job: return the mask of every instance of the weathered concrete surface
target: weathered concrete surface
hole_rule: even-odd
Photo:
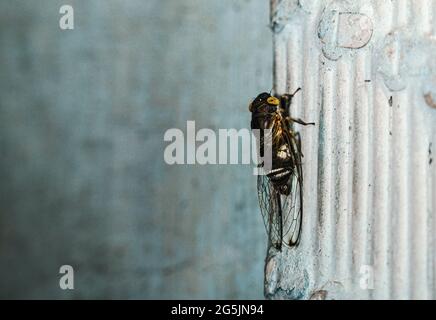
[[[338,0],[272,0],[272,18],[275,31],[275,87],[278,92],[292,92],[299,86],[303,92],[295,101],[292,111],[303,119],[316,122],[316,127],[300,127],[304,157],[304,214],[302,239],[299,247],[278,253],[270,249],[267,260],[265,292],[269,298],[288,299],[432,299],[436,297],[435,213],[436,203],[436,168],[433,160],[436,137],[436,112],[434,105],[436,94],[436,2],[431,0],[356,1]]]
[[[0,1],[0,298],[261,298],[266,237],[259,212],[255,190],[255,181],[249,166],[168,166],[163,161],[164,131],[172,127],[185,128],[187,120],[195,120],[198,128],[241,128],[249,125],[248,100],[262,90],[271,88],[271,34],[268,28],[269,4],[265,1],[218,0],[212,1],[180,0],[119,0],[67,1],[75,8],[75,31],[61,31],[58,26],[59,9],[66,1],[16,1]],[[59,266],[70,263],[75,269],[75,290],[67,292],[59,289]]]

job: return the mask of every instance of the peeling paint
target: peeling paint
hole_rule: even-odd
[[[387,87],[392,91],[400,91],[405,89],[410,82],[416,83],[417,80],[424,90],[436,89],[436,80],[434,76],[436,73],[436,61],[434,54],[436,51],[436,43],[434,38],[416,35],[413,30],[406,28],[398,28],[388,33],[384,39],[379,43],[376,54],[377,70],[382,76]],[[426,92],[423,94],[430,94]]]
[[[368,44],[371,38],[373,32],[373,28],[371,19],[367,16],[363,14],[359,13],[345,12],[341,12],[339,15],[338,36],[337,45],[344,48],[354,49],[358,49],[363,47]]]
[[[299,18],[301,14],[308,13],[305,9],[306,5],[305,1],[293,0],[272,0],[271,13],[271,28],[274,33],[278,33],[282,32],[285,27],[293,21]]]
[[[298,300],[302,299],[307,298],[309,282],[309,274],[305,271],[299,281],[294,281],[294,286],[290,288],[283,286],[278,286],[273,292],[269,292],[264,296],[268,299],[283,300],[281,299],[292,300]]]
[[[358,11],[359,9],[353,3],[344,1],[333,1],[324,9],[318,24],[318,37],[322,43],[322,52],[327,59],[334,61],[338,60],[348,49],[359,49],[365,47],[369,42],[372,36],[373,30],[372,19],[365,14]]]
[[[268,253],[267,259],[265,265],[265,272],[264,289],[264,293],[266,297],[268,297],[272,296],[276,293],[279,280],[279,271],[278,267],[280,264],[278,260],[280,257],[279,255],[270,253],[269,255]],[[275,248],[271,247],[270,250],[274,249]]]

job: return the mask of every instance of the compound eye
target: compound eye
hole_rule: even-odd
[[[269,96],[270,98],[270,95],[269,94],[264,92],[264,93],[259,94],[254,101],[257,105],[258,104],[264,101],[265,99],[266,101]]]
[[[272,96],[268,98],[267,101],[268,104],[276,106],[279,105],[279,99],[278,99],[275,97]]]

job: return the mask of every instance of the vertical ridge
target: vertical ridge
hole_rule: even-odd
[[[369,173],[367,168],[369,160],[369,129],[368,125],[369,109],[368,97],[369,93],[368,87],[370,84],[365,81],[371,79],[370,75],[366,75],[364,70],[371,69],[370,64],[370,57],[366,52],[357,56],[355,65],[354,94],[355,98],[353,103],[354,107],[353,136],[353,171],[352,184],[354,192],[352,194],[352,211],[353,215],[352,226],[352,234],[353,248],[352,252],[353,280],[353,285],[357,287],[360,285],[359,280],[360,269],[364,265],[370,265],[366,255],[367,250],[368,232],[368,203],[369,199],[368,195],[369,187]],[[368,290],[363,290],[360,295],[364,298],[368,298]]]
[[[415,102],[418,98],[416,94],[412,94],[411,108],[413,108],[412,117],[412,126],[413,130],[411,130],[412,140],[414,144],[414,150],[411,154],[411,160],[413,165],[412,186],[413,193],[411,202],[412,206],[412,221],[411,225],[412,229],[412,262],[413,266],[412,283],[412,299],[427,299],[428,295],[426,283],[427,275],[427,230],[426,226],[427,220],[427,191],[426,174],[428,142],[428,136],[425,130],[424,121],[421,110]],[[419,92],[419,88],[415,85],[410,88],[412,92]]]
[[[319,123],[317,105],[318,97],[316,89],[318,85],[318,58],[312,54],[304,54],[301,68],[303,85],[302,94],[303,100],[302,107],[303,105],[302,116],[303,120],[310,122],[316,122],[315,126],[302,127],[301,130],[302,145],[304,158],[303,159],[304,191],[303,195],[304,199],[304,213],[303,222],[304,226],[303,233],[303,240],[306,245],[306,249],[309,259],[308,268],[313,275],[312,283],[316,284],[318,279],[314,267],[317,247],[318,235],[316,231],[317,187],[317,180],[316,169],[318,165],[316,156],[317,150],[317,137],[316,133]],[[303,53],[309,52],[314,45],[311,36],[314,32],[314,17],[310,16],[303,29]]]
[[[395,152],[395,156],[393,160],[393,174],[396,178],[393,182],[393,202],[392,213],[396,219],[392,229],[393,237],[397,240],[392,242],[393,252],[393,262],[392,271],[393,293],[394,299],[403,299],[408,298],[407,294],[410,280],[410,271],[408,259],[409,231],[408,227],[409,223],[409,214],[410,210],[408,204],[410,203],[409,196],[410,188],[408,152],[410,126],[409,122],[410,116],[408,112],[408,106],[410,102],[407,92],[401,92],[396,95],[397,97],[393,102],[394,114],[393,141]]]
[[[312,282],[312,286],[315,287],[319,284],[319,277],[316,271],[316,264],[319,246],[318,245],[317,219],[318,199],[318,177],[317,173],[318,163],[318,157],[316,156],[318,152],[318,132],[320,125],[320,121],[319,117],[320,111],[320,95],[317,89],[319,86],[319,59],[314,50],[317,47],[315,41],[317,14],[312,14],[308,16],[303,29],[303,62],[301,66],[303,83],[303,105],[302,115],[303,119],[308,122],[315,122],[315,126],[302,127],[303,154],[304,176],[304,206],[305,204],[304,219],[306,222],[304,234],[307,234],[303,240],[307,243],[306,251],[310,259],[308,266],[309,271],[313,274]]]
[[[349,288],[349,283],[351,279],[351,275],[349,271],[350,253],[350,238],[349,229],[351,216],[349,210],[349,198],[348,196],[351,191],[351,187],[349,183],[350,174],[349,170],[351,154],[349,153],[350,139],[350,124],[351,102],[350,89],[354,74],[351,64],[351,60],[344,57],[337,62],[338,68],[337,79],[338,87],[336,91],[336,95],[341,98],[337,99],[334,107],[335,115],[335,127],[334,132],[335,140],[334,157],[336,160],[334,164],[335,178],[334,182],[335,186],[335,200],[335,222],[333,225],[335,232],[335,246],[336,268],[335,272],[337,280],[343,283],[345,289]]]
[[[436,129],[432,126],[432,146],[430,158],[429,163],[431,167],[432,193],[432,225],[429,227],[432,228],[432,232],[430,233],[431,239],[431,252],[433,253],[431,269],[433,273],[432,290],[432,299],[435,299],[436,291],[436,252],[435,254],[436,246],[436,235],[434,231],[436,230],[436,186],[435,188],[436,180],[436,165],[435,161],[436,161],[435,155],[436,141]],[[432,117],[436,119],[436,116]]]
[[[274,56],[273,62],[274,66],[274,89],[275,93],[282,94],[286,92],[286,79],[287,75],[286,72],[287,68],[286,63],[287,62],[286,55],[287,55],[286,42],[283,38],[283,31],[282,34],[276,34],[273,36]]]
[[[375,219],[374,226],[373,241],[377,244],[374,248],[374,262],[376,298],[381,299],[387,299],[389,296],[389,289],[390,284],[389,277],[389,240],[387,232],[389,229],[389,211],[388,207],[389,195],[388,189],[389,169],[389,106],[381,85],[377,81],[374,98],[374,141],[375,151],[373,160],[376,174],[374,178],[374,200],[373,207]]]
[[[336,72],[334,65],[330,68],[327,68],[325,59],[321,56],[320,65],[321,68],[320,73],[323,78],[321,82],[321,105],[320,116],[318,161],[319,165],[318,170],[319,184],[318,193],[319,213],[318,217],[319,221],[318,226],[320,252],[318,270],[321,270],[320,277],[320,281],[326,281],[334,276],[333,272],[335,268],[335,260],[332,255],[333,249],[333,233],[334,217],[332,205],[333,201],[332,179],[333,175],[332,168],[333,156],[332,151],[333,140],[332,133],[334,125],[333,112],[335,101],[334,97]]]

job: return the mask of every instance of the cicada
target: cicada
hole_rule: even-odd
[[[258,139],[258,149],[261,153],[267,146],[271,152],[271,166],[264,175],[258,175],[257,188],[260,207],[270,244],[280,251],[283,244],[290,247],[298,245],[301,235],[303,216],[303,182],[301,140],[298,132],[294,130],[294,123],[305,125],[314,125],[314,123],[307,123],[300,119],[291,117],[290,112],[293,97],[301,89],[299,88],[292,94],[284,94],[280,96],[275,96],[265,92],[258,95],[248,107],[252,115],[251,128],[260,130],[260,135]],[[271,134],[268,140],[265,134],[267,130]],[[260,167],[265,165],[261,162]]]

